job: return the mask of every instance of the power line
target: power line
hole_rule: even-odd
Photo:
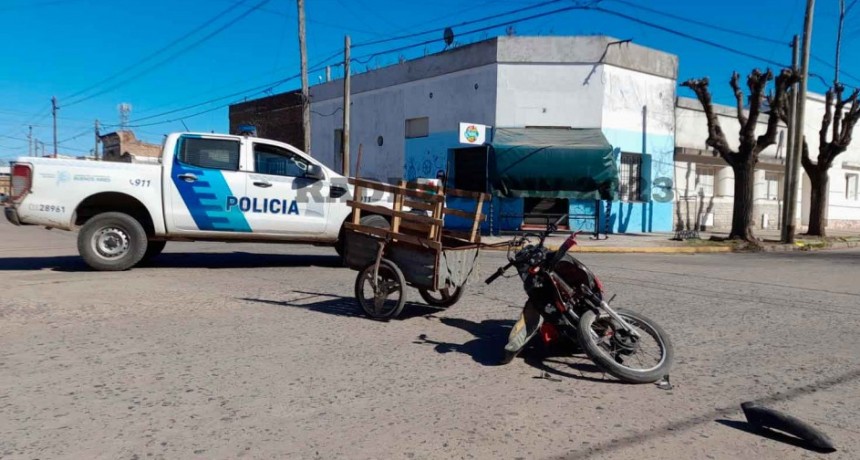
[[[165,116],[217,102],[250,93],[255,94],[262,93],[271,90],[288,81],[299,77],[300,73],[292,76],[247,89],[194,104],[148,116],[139,118],[131,121],[129,127],[141,127],[177,121],[213,111],[231,104],[221,105],[204,111],[174,119],[156,123],[139,124],[139,122]],[[325,63],[342,53],[339,51],[324,59],[322,63],[309,70],[309,72],[315,72],[325,69]],[[115,125],[106,124],[102,126],[117,126]]]
[[[210,26],[212,22],[218,20],[224,15],[230,13],[235,8],[250,0],[239,0],[231,3],[230,7],[216,14],[188,32],[142,58],[136,62],[126,67],[94,84],[67,96],[63,99],[72,99],[78,96],[109,82],[140,65],[160,56],[166,51],[205,28]]]
[[[706,39],[701,38],[664,26],[618,12],[600,7],[588,8],[589,10],[601,12],[626,19],[630,21],[634,22],[672,34],[679,36],[723,50],[732,53],[753,59],[759,60],[783,68],[788,67],[786,64],[762,57]]]
[[[788,44],[779,40],[723,27],[662,11],[647,7],[624,0],[609,0],[639,9],[693,24],[732,34],[773,44],[784,45]],[[594,9],[599,10],[637,22],[641,24],[656,27],[662,30],[711,45],[729,51],[749,57],[761,60],[768,63],[785,67],[784,64],[777,63],[773,60],[760,57],[732,48],[702,39],[692,37],[683,34],[672,29],[664,28],[662,26],[646,24],[644,20],[631,17],[599,8]],[[826,60],[812,54],[812,59],[835,70],[835,65]],[[844,75],[856,81],[860,82],[860,78],[840,69],[840,74]],[[846,15],[849,8],[858,2],[854,0],[850,6],[846,9]]]
[[[586,6],[571,6],[540,13],[525,17],[514,19],[460,33],[463,35],[469,35],[501,27],[544,17],[550,15],[575,10],[588,10],[593,8]],[[362,64],[366,64],[375,57],[420,46],[438,42],[437,38],[420,42],[370,54],[357,58],[353,58],[352,61]]]
[[[152,65],[121,81],[101,90],[79,99],[66,103],[65,106],[73,105],[106,93],[122,86],[138,78],[151,72],[160,66],[174,59],[188,51],[198,46],[231,27],[235,25],[240,21],[254,12],[258,8],[271,0],[263,0],[230,21],[174,53],[156,62]]]
[[[134,120],[128,127],[144,127],[173,122],[211,112],[230,105],[224,104],[188,115],[167,120],[141,124],[140,121],[148,120],[183,111],[252,92],[259,89],[271,90],[287,81],[297,78],[301,75],[297,75],[234,93],[191,105]],[[584,6],[570,6],[554,10],[540,13],[495,24],[464,32],[461,35],[468,35],[507,25],[513,24],[572,10],[589,8]],[[438,41],[437,38],[374,53],[366,56],[364,61],[355,57],[352,61],[365,64],[377,56],[417,47]],[[322,70],[327,62],[340,55],[340,50],[324,60],[322,65],[308,71],[313,72]],[[482,19],[468,22],[472,23],[485,21],[489,18],[499,17],[499,15],[493,15]],[[525,8],[519,8],[518,11],[536,8],[532,6]],[[554,0],[545,4],[554,3],[559,0]],[[505,16],[511,12],[500,14]],[[369,45],[377,42],[368,42]]]
[[[781,40],[775,39],[768,37],[753,34],[746,32],[715,25],[711,23],[700,21],[651,8],[635,3],[624,0],[607,0],[609,1],[623,4],[627,6],[639,9],[663,16],[668,17],[689,23],[724,32],[769,43],[788,46],[788,43]]]
[[[71,137],[58,141],[59,144],[73,140],[82,137],[82,136],[92,134],[92,128],[85,130]]]
[[[500,13],[474,20],[467,21],[457,24],[451,27],[460,27],[486,21],[488,20],[510,15],[525,11],[534,9],[560,2],[562,0],[552,0],[528,6],[505,12]],[[368,46],[411,38],[443,31],[447,28],[435,28],[418,32],[377,40],[359,43],[352,46],[353,49]],[[570,9],[581,8],[579,6],[575,7],[570,7]]]

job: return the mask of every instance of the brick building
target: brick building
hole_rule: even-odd
[[[300,91],[294,91],[232,105],[229,110],[230,133],[238,133],[239,125],[253,125],[257,131],[257,136],[285,142],[304,151],[308,150],[304,144],[302,126],[302,96]]]
[[[104,161],[126,162],[133,162],[142,158],[160,158],[161,154],[161,146],[141,141],[137,139],[132,131],[118,131],[99,136],[103,146],[103,155],[102,157]]]

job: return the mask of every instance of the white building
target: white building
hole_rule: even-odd
[[[705,144],[707,138],[706,119],[698,99],[678,98],[676,116],[675,190],[676,198],[675,221],[678,228],[710,228],[725,229],[731,226],[734,185],[733,171],[721,158],[715,156]],[[783,198],[783,187],[787,141],[787,130],[781,126],[777,138],[777,144],[760,153],[754,185],[754,220],[756,228],[779,228],[782,209],[785,204]],[[830,171],[827,228],[834,229],[860,229],[860,198],[857,185],[860,174],[860,143],[855,140],[846,152],[838,156]],[[824,96],[810,93],[806,103],[805,134],[813,162],[817,158],[820,125],[824,111]],[[735,107],[714,105],[731,148],[737,148],[739,127]],[[809,217],[811,188],[809,178],[801,171],[795,219],[797,223],[807,226]],[[758,134],[765,132],[767,115],[762,114],[759,120]]]
[[[538,128],[594,131],[614,147],[614,163],[618,172],[618,195],[607,216],[606,201],[525,192],[513,197],[496,195],[484,211],[490,218],[484,230],[512,230],[541,222],[540,216],[569,212],[571,228],[631,233],[699,228],[730,229],[734,186],[731,168],[706,148],[706,121],[698,100],[676,97],[678,60],[676,56],[604,36],[579,37],[499,37],[351,76],[351,173],[355,175],[359,146],[363,147],[359,176],[391,182],[446,174],[454,187],[484,191],[492,189],[493,129],[510,128],[527,143],[540,144]],[[335,80],[310,87],[312,154],[337,171],[341,171],[343,80]],[[231,126],[252,122],[260,127],[259,135],[291,142],[302,138],[300,97],[294,91],[231,106]],[[860,134],[848,151],[839,156],[830,173],[829,228],[860,228],[860,202],[858,198],[860,167]],[[755,177],[755,226],[779,229],[786,142],[785,129],[779,129],[778,144],[762,152]],[[813,157],[817,156],[819,123],[824,109],[822,96],[812,95],[807,102],[806,133]],[[490,126],[488,147],[475,148],[458,143],[460,121]],[[738,126],[734,107],[715,106],[729,142],[738,145]],[[809,214],[810,181],[803,174],[797,217],[806,225]],[[764,131],[767,116],[762,115],[760,132]],[[559,168],[547,165],[550,177]]]
[[[455,187],[484,189],[482,184],[472,186],[464,179],[465,157],[477,153],[458,143],[458,123],[467,122],[502,128],[597,128],[614,148],[619,177],[620,199],[614,202],[608,220],[604,214],[597,220],[601,228],[608,222],[614,232],[670,231],[672,227],[673,198],[671,194],[675,129],[674,105],[677,73],[677,56],[602,36],[583,37],[500,37],[353,76],[350,146],[353,172],[359,144],[363,145],[360,175],[389,181],[400,178],[435,177],[440,172],[450,171]],[[572,228],[594,229],[595,200],[525,198],[496,197],[489,207],[492,229],[519,229],[528,216],[552,211],[572,213]],[[341,80],[311,87],[313,155],[339,171],[343,84]],[[481,181],[487,178],[470,175],[468,181]]]

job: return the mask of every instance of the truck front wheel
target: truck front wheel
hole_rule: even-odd
[[[141,261],[147,250],[147,237],[144,229],[138,221],[127,214],[116,212],[105,212],[97,215],[88,220],[81,229],[78,236],[78,250],[85,262],[92,268],[99,271],[120,271],[129,269]]]

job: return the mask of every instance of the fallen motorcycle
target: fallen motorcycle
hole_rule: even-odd
[[[672,363],[674,351],[669,337],[656,323],[640,313],[609,307],[613,299],[605,300],[603,284],[584,264],[569,254],[568,250],[575,245],[578,232],[572,233],[557,251],[550,251],[544,245],[545,240],[567,216],[564,215],[540,234],[531,233],[516,237],[512,240],[507,253],[508,264],[500,268],[485,281],[489,285],[512,267],[516,268],[528,297],[519,319],[510,332],[503,363],[512,361],[539,332],[546,343],[566,339],[578,344],[589,358],[608,373],[621,380],[632,383],[653,383],[668,375]]]

